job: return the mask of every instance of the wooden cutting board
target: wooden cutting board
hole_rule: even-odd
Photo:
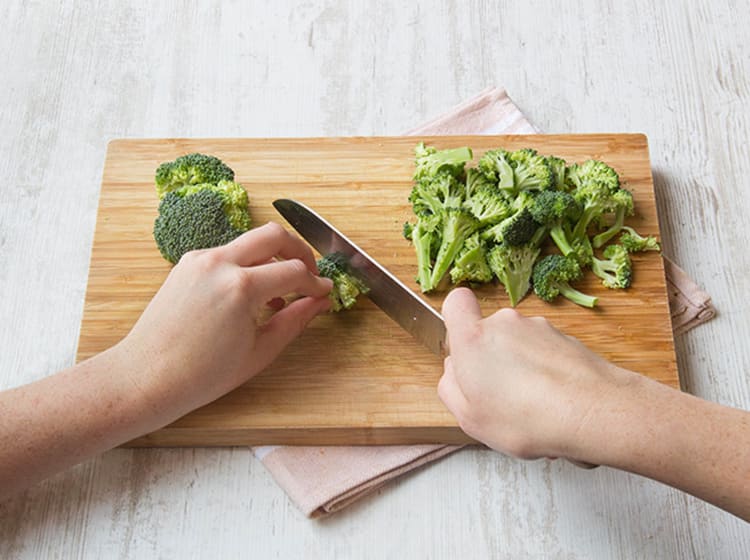
[[[595,157],[611,164],[634,195],[636,214],[628,222],[644,234],[659,234],[647,139],[641,134],[572,135],[254,139],[131,139],[111,141],[107,153],[77,358],[81,361],[111,346],[125,336],[165,278],[171,265],[162,259],[151,236],[158,203],[153,184],[154,171],[160,163],[194,151],[217,155],[236,171],[236,178],[249,192],[254,225],[273,220],[286,224],[270,205],[278,197],[292,198],[310,205],[417,292],[414,248],[401,237],[402,223],[410,218],[409,195],[413,170],[413,148],[420,139],[439,148],[472,146],[476,161],[486,149],[534,147],[542,153],[559,155],[572,163]],[[214,446],[260,444],[351,444],[460,443],[469,441],[437,397],[436,386],[442,371],[442,360],[421,346],[365,297],[351,312],[317,317],[303,335],[266,371],[237,390],[158,431],[130,443],[135,446]],[[517,308],[526,315],[545,315],[553,324],[612,361],[674,387],[679,386],[662,259],[654,252],[634,255],[634,283],[629,290],[607,290],[590,272],[580,286],[583,291],[601,297],[598,310],[583,309],[566,300],[547,305],[531,294]],[[502,288],[492,284],[476,290],[486,315],[508,304]],[[424,296],[438,310],[444,294]]]

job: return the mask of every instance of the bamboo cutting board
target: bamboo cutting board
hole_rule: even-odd
[[[126,335],[169,272],[170,264],[162,259],[151,236],[158,203],[153,184],[154,172],[159,163],[193,151],[216,155],[236,171],[236,178],[249,192],[254,225],[273,220],[286,224],[270,204],[277,198],[293,198],[312,207],[416,291],[416,258],[412,246],[401,237],[402,223],[410,218],[409,194],[413,169],[413,148],[420,139],[439,148],[472,146],[476,161],[486,149],[534,147],[542,153],[559,155],[570,162],[596,158],[611,164],[634,195],[636,214],[628,222],[645,235],[659,232],[646,136],[638,134],[571,135],[256,139],[132,139],[111,141],[107,152],[77,359],[81,361],[115,344]],[[214,446],[260,444],[359,444],[460,443],[469,441],[437,397],[436,386],[442,371],[442,360],[423,348],[365,297],[349,312],[318,317],[269,369],[233,392],[162,429],[131,442],[135,446]],[[656,253],[634,254],[634,283],[629,290],[608,290],[589,272],[579,288],[601,298],[598,310],[583,309],[565,300],[546,305],[531,294],[517,308],[526,315],[545,315],[553,324],[610,360],[674,387],[679,387],[662,260]],[[508,303],[502,288],[494,284],[476,290],[486,316]],[[444,294],[424,296],[438,310]]]

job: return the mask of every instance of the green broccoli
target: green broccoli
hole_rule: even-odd
[[[529,206],[529,210],[535,221],[547,227],[553,240],[562,253],[567,256],[574,251],[570,243],[570,224],[575,222],[581,214],[581,207],[572,195],[566,192],[553,190],[546,190],[538,194],[534,199],[534,203]]]
[[[478,222],[474,216],[464,208],[457,208],[449,207],[444,210],[442,219],[441,236],[441,242],[432,270],[429,285],[420,284],[423,292],[428,292],[436,288],[451,266],[464,244],[465,240],[478,229]]]
[[[490,282],[493,277],[493,273],[487,261],[487,254],[485,245],[480,239],[478,233],[475,233],[466,240],[461,250],[455,259],[453,267],[450,271],[451,281],[455,284],[462,282],[472,282],[483,283]]]
[[[488,254],[488,262],[492,271],[505,288],[510,300],[511,306],[515,307],[524,297],[530,288],[530,279],[533,267],[540,253],[540,248],[532,243],[520,246],[512,246],[502,243],[493,247]]]
[[[329,295],[331,302],[331,311],[336,312],[351,308],[356,302],[358,295],[369,293],[369,288],[353,272],[346,256],[339,252],[335,252],[324,256],[317,260],[317,265],[320,276],[330,278],[333,282],[333,287]]]
[[[425,292],[431,289],[432,262],[437,255],[441,242],[441,216],[424,213],[419,215],[416,224],[405,224],[404,229],[404,234],[413,244],[416,250],[418,268],[417,281]]]
[[[514,195],[517,191],[514,176],[513,168],[509,162],[509,152],[502,149],[488,151],[481,157],[476,168],[502,192],[508,195]]]
[[[620,237],[619,242],[629,253],[644,251],[660,251],[660,246],[655,236],[641,236],[634,228],[627,226],[622,227],[623,232]]]
[[[567,191],[568,187],[566,183],[566,175],[567,163],[564,159],[554,156],[546,156],[545,158],[553,174],[553,188],[560,191]]]
[[[589,160],[580,164],[576,163],[566,169],[565,181],[569,188],[579,189],[590,183],[594,182],[603,184],[609,191],[616,191],[620,186],[619,177],[615,170],[603,162],[596,160]]]
[[[621,231],[624,225],[625,217],[633,215],[634,211],[634,207],[632,193],[626,189],[620,188],[613,192],[611,199],[615,214],[615,219],[613,224],[605,231],[593,237],[592,244],[594,248],[600,248]]]
[[[552,187],[554,178],[552,169],[544,156],[539,155],[535,150],[528,148],[524,148],[510,153],[508,159],[510,164],[513,169],[515,188],[518,190],[545,190]]]
[[[486,183],[475,187],[471,195],[467,195],[464,205],[475,217],[479,222],[480,227],[495,224],[512,214],[513,210],[504,197],[500,195],[496,187]]]
[[[202,184],[185,186],[166,194],[159,204],[158,215],[154,224],[153,234],[158,247],[163,257],[170,262],[177,263],[184,254],[189,251],[214,247],[226,244],[248,230],[251,224],[247,194],[241,185],[230,181],[221,181],[217,184]]]
[[[196,153],[181,156],[170,162],[164,162],[157,168],[155,176],[156,190],[160,200],[168,193],[189,185],[210,184],[217,184],[221,181],[234,181],[234,171],[218,158],[213,156]]]
[[[463,147],[451,149],[439,150],[433,147],[427,147],[424,143],[420,143],[415,147],[416,165],[416,169],[414,175],[414,180],[419,181],[426,178],[433,178],[440,172],[446,172],[454,177],[458,177],[463,173],[466,162],[470,161],[473,157],[472,150],[467,147]]]
[[[496,243],[505,243],[512,246],[520,246],[529,242],[539,232],[540,224],[534,220],[529,208],[533,203],[533,197],[522,191],[513,202],[511,206],[514,213],[495,225],[482,230],[481,236],[484,240]]]
[[[588,227],[591,222],[600,218],[606,213],[616,211],[618,200],[614,195],[618,190],[613,191],[604,183],[595,181],[591,181],[582,185],[572,193],[577,202],[581,205],[582,209],[581,215],[573,230],[572,235],[574,239],[584,238],[587,234]]]
[[[603,285],[609,288],[616,289],[629,288],[632,281],[632,264],[628,252],[623,246],[614,244],[606,247],[603,254],[604,260],[594,257],[591,264],[592,270],[602,281]]]
[[[580,279],[583,273],[576,260],[555,254],[544,257],[537,262],[533,269],[532,279],[534,291],[543,301],[552,302],[559,294],[581,306],[592,308],[597,304],[598,298],[584,294],[570,286],[570,283]]]

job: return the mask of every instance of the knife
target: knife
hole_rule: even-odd
[[[436,310],[317,213],[301,203],[287,199],[280,199],[273,202],[274,207],[296,230],[300,235],[322,255],[339,252],[348,258],[351,268],[369,288],[368,296],[381,310],[435,354],[443,355],[446,337],[446,330],[443,318]]]

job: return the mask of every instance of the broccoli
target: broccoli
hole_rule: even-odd
[[[435,177],[440,172],[446,172],[454,177],[458,177],[463,173],[466,162],[470,161],[473,157],[472,149],[465,147],[441,150],[439,151],[433,147],[428,147],[423,143],[419,143],[415,149],[416,163],[416,169],[414,175],[414,179],[418,181],[427,178]]]
[[[477,230],[478,222],[474,216],[464,208],[457,208],[449,207],[444,210],[442,219],[441,242],[432,270],[429,285],[420,284],[423,292],[428,292],[436,288],[453,263],[454,260],[462,248],[465,240]]]
[[[480,159],[477,165],[480,172],[498,188],[502,192],[511,195],[516,194],[516,188],[513,169],[508,161],[509,153],[502,149],[487,151]]]
[[[409,198],[415,214],[425,213],[440,214],[445,207],[459,207],[464,203],[466,186],[450,174],[440,173],[433,178],[425,178],[414,185]]]
[[[535,197],[530,191],[521,191],[511,203],[510,207],[513,213],[495,225],[482,230],[481,237],[486,241],[491,241],[495,243],[506,243],[513,246],[520,246],[530,241],[539,231],[540,224],[535,221],[529,209],[534,203]]]
[[[573,196],[582,208],[581,215],[572,232],[572,237],[579,239],[586,236],[588,227],[591,222],[600,218],[606,213],[616,210],[618,201],[617,197],[613,196],[618,190],[612,191],[605,183],[594,181],[583,184],[573,192]]]
[[[156,243],[163,257],[170,262],[177,263],[186,252],[223,245],[234,239],[250,228],[251,222],[248,210],[248,199],[246,191],[239,184],[229,181],[221,181],[217,184],[202,184],[185,186],[167,193],[159,204],[158,215],[155,221],[153,232]]]
[[[632,193],[626,189],[620,188],[612,193],[611,201],[614,208],[615,216],[614,223],[605,231],[597,235],[593,238],[592,243],[594,248],[600,248],[621,231],[624,225],[625,217],[633,215],[634,209]]]
[[[502,243],[492,248],[488,254],[488,262],[492,271],[505,288],[510,300],[511,306],[515,307],[523,298],[530,288],[530,279],[534,264],[541,252],[537,245],[530,243],[520,246],[512,246]]]
[[[629,253],[644,251],[660,251],[660,246],[655,236],[642,236],[635,230],[631,227],[627,226],[622,227],[623,232],[620,237],[619,242]]]
[[[424,214],[419,216],[415,225],[406,223],[404,229],[404,234],[408,235],[414,246],[417,254],[418,270],[417,281],[425,292],[431,290],[431,285],[432,261],[437,255],[440,246],[441,234],[440,236],[441,217],[436,215]]]
[[[569,188],[579,189],[592,182],[601,183],[604,187],[610,191],[614,191],[618,189],[620,185],[618,175],[614,169],[602,162],[597,160],[589,160],[581,164],[573,164],[566,169],[565,180]]]
[[[556,190],[563,191],[569,190],[566,184],[566,172],[567,164],[564,159],[554,156],[546,156],[545,158],[553,174],[553,181],[552,185]]]
[[[189,185],[210,184],[217,184],[221,181],[234,181],[235,174],[233,170],[216,157],[197,153],[191,153],[177,158],[173,161],[163,163],[157,168],[155,176],[156,190],[160,200],[168,193]]]
[[[479,221],[480,227],[495,224],[508,217],[513,211],[512,207],[507,203],[505,198],[500,195],[496,187],[492,185],[484,183],[474,187],[470,196],[468,193],[464,205],[474,216]]]
[[[508,159],[513,170],[515,186],[517,190],[544,190],[553,186],[553,172],[545,157],[538,154],[535,149],[525,148],[510,153]]]
[[[329,295],[331,302],[331,311],[336,312],[351,308],[356,302],[358,295],[369,293],[369,288],[353,273],[346,256],[339,252],[335,252],[324,256],[317,260],[317,265],[320,276],[333,280],[333,287]]]
[[[478,233],[475,233],[466,240],[461,250],[455,260],[454,265],[450,272],[451,281],[455,284],[462,282],[472,282],[483,283],[490,282],[493,277],[493,273],[487,261],[487,254],[485,245],[480,239]]]
[[[628,252],[622,245],[609,245],[603,252],[604,260],[594,257],[591,264],[593,273],[601,279],[604,286],[614,289],[626,288],[630,287],[632,280],[632,264]]]
[[[535,293],[544,301],[552,302],[559,294],[575,303],[585,307],[592,308],[598,303],[598,298],[584,294],[570,286],[570,283],[580,279],[583,273],[576,260],[555,254],[544,257],[537,262],[533,269],[532,280]]]
[[[550,235],[557,246],[566,257],[574,251],[569,241],[570,233],[569,224],[577,220],[581,212],[581,207],[571,194],[561,191],[550,190],[539,193],[535,198],[533,204],[529,206],[530,213],[535,221],[548,227]]]

